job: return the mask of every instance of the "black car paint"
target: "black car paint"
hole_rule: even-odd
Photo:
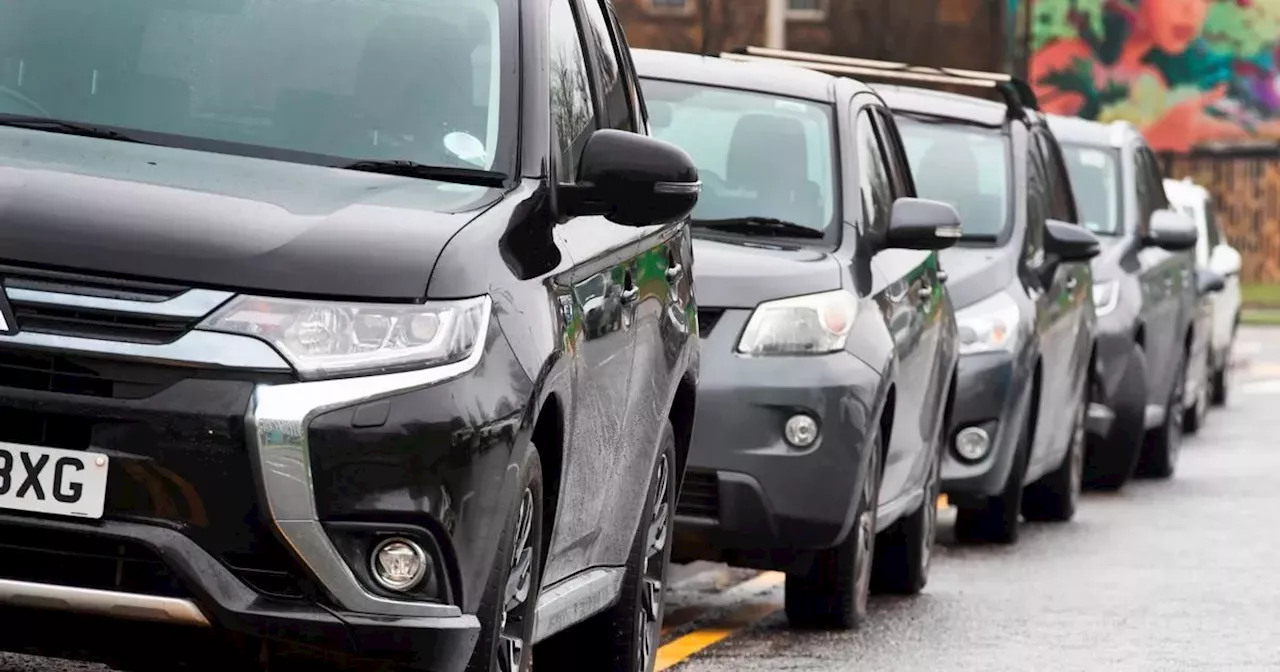
[[[1061,142],[1120,153],[1121,230],[1117,236],[1099,235],[1104,250],[1093,262],[1095,282],[1118,281],[1118,303],[1112,311],[1098,318],[1098,349],[1097,372],[1100,382],[1094,400],[1105,407],[1144,403],[1147,429],[1161,424],[1163,411],[1179,375],[1185,374],[1176,365],[1180,358],[1191,353],[1198,298],[1196,283],[1194,250],[1169,251],[1143,241],[1148,225],[1137,198],[1137,181],[1145,178],[1160,190],[1154,194],[1155,209],[1169,208],[1158,166],[1153,162],[1145,169],[1137,161],[1138,152],[1154,157],[1139,131],[1123,122],[1109,125],[1050,115],[1050,123]],[[1143,346],[1147,375],[1146,400],[1123,399],[1116,396],[1134,343]],[[1112,428],[1103,423],[1094,433],[1096,439]]]
[[[948,274],[947,287],[957,311],[1002,292],[1020,306],[1019,339],[1014,352],[984,352],[960,356],[956,400],[949,436],[968,426],[982,426],[991,437],[992,449],[975,464],[949,449],[942,468],[943,490],[957,507],[976,506],[1002,491],[1012,465],[1029,412],[1034,417],[1032,447],[1022,484],[1030,484],[1058,466],[1069,448],[1074,414],[1064,411],[1076,405],[1077,394],[1088,375],[1095,331],[1089,264],[1080,262],[1060,263],[1051,260],[1039,269],[1031,267],[1026,250],[1033,198],[1041,201],[1043,213],[1051,214],[1052,186],[1032,184],[1031,152],[1048,162],[1057,160],[1043,153],[1044,146],[1053,152],[1057,145],[1042,116],[1032,111],[1014,117],[1004,105],[962,95],[894,85],[876,85],[895,113],[930,117],[937,122],[1003,128],[1010,142],[1011,220],[995,241],[964,244],[941,252],[941,264]],[[1068,203],[1070,219],[1074,219],[1075,203]],[[1047,232],[1042,234],[1046,246],[1051,242]]]
[[[947,292],[939,275],[936,251],[876,248],[870,232],[861,231],[854,125],[858,112],[871,106],[885,111],[883,101],[859,83],[801,70],[727,62],[719,59],[636,49],[636,60],[643,77],[793,97],[833,106],[836,112],[839,229],[822,240],[726,234],[693,229],[702,345],[698,411],[685,496],[678,511],[675,552],[680,559],[720,559],[744,566],[787,570],[804,567],[815,551],[839,545],[851,529],[870,438],[887,429],[890,439],[884,461],[877,528],[882,531],[923,504],[923,494],[951,390],[956,359],[955,325]],[[765,301],[842,288],[859,296],[859,312],[844,351],[821,356],[747,357],[736,353],[737,342],[754,308]],[[781,427],[791,413],[805,409],[819,419],[821,439],[802,451],[785,445]]]
[[[309,422],[317,512],[358,577],[365,558],[345,552],[340,538],[361,522],[414,530],[438,550],[444,569],[438,598],[474,615],[496,556],[501,522],[517,501],[514,467],[537,440],[548,485],[544,593],[592,570],[624,566],[639,522],[663,423],[674,424],[680,460],[689,448],[698,365],[691,245],[686,218],[647,226],[622,226],[602,216],[564,216],[568,190],[551,185],[557,159],[547,97],[525,95],[519,111],[520,161],[503,188],[478,187],[259,158],[0,128],[0,254],[10,279],[52,269],[124,281],[140,280],[276,296],[403,302],[490,295],[494,309],[480,365],[458,379],[324,411]],[[4,514],[0,526],[66,530],[77,540],[130,539],[167,564],[217,625],[258,640],[309,640],[339,653],[390,658],[419,669],[458,670],[467,663],[476,635],[475,620],[420,620],[349,613],[337,606],[270,530],[246,449],[246,414],[254,386],[296,381],[290,372],[249,371],[7,346],[0,341],[0,440],[106,451],[113,461],[105,519],[89,523]],[[524,92],[547,91],[547,2],[522,3],[519,83]],[[138,395],[82,394],[14,381],[22,366],[108,378],[127,374],[151,385]],[[614,603],[618,592],[591,595],[539,627],[546,637]],[[290,595],[268,593],[252,581],[265,577],[290,584]],[[636,93],[627,110],[645,131],[643,101]],[[621,76],[638,93],[626,58]],[[663,165],[631,165],[648,176]],[[601,108],[603,125],[622,122]],[[618,302],[619,287],[634,299]],[[595,35],[610,46],[616,35]]]

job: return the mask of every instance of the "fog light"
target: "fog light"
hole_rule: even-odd
[[[955,439],[955,450],[962,458],[972,461],[980,460],[987,454],[990,448],[990,438],[987,432],[980,427],[967,427],[958,432]]]
[[[814,443],[818,434],[818,427],[816,421],[808,415],[798,414],[788,419],[784,428],[784,435],[787,442],[796,448],[805,448]]]
[[[371,573],[379,585],[391,591],[402,592],[410,590],[420,583],[427,573],[429,565],[429,559],[419,545],[407,539],[396,537],[382,540],[375,548],[370,559]]]

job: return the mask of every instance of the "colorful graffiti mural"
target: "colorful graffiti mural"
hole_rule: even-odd
[[[1137,124],[1156,150],[1184,151],[1211,143],[1239,143],[1254,140],[1280,140],[1280,0],[1031,0],[1031,52],[1027,74],[1046,111],[1106,121],[1121,119]]]

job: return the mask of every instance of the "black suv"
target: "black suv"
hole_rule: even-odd
[[[1137,468],[1142,475],[1167,478],[1173,474],[1181,442],[1185,410],[1195,403],[1196,386],[1187,384],[1188,363],[1193,352],[1195,320],[1199,295],[1194,254],[1198,233],[1191,218],[1170,208],[1157,159],[1138,130],[1124,121],[1108,124],[1051,115],[1048,122],[1061,143],[1084,225],[1102,240],[1103,251],[1094,262],[1094,300],[1098,317],[1096,385],[1092,391],[1090,441],[1085,473],[1086,481],[1098,488],[1119,489]]]
[[[1085,420],[1095,327],[1089,260],[1100,252],[1098,240],[1077,223],[1076,207],[1059,147],[1026,84],[1006,75],[942,69],[932,71],[946,85],[996,89],[1004,94],[1002,102],[909,86],[873,85],[894,109],[920,195],[952,203],[960,212],[964,233],[956,247],[944,252],[941,260],[956,309],[961,351],[956,406],[949,450],[942,469],[943,489],[957,509],[956,536],[960,541],[1016,542],[1021,514],[1030,520],[1065,521],[1073,518],[1080,492],[1085,451]],[[900,73],[886,67],[879,78],[897,81]]]
[[[693,214],[702,362],[697,417],[684,497],[679,502],[674,552],[679,559],[715,559],[746,567],[786,570],[786,613],[793,626],[851,628],[864,621],[869,592],[917,593],[926,583],[935,538],[939,468],[957,355],[955,318],[938,270],[937,250],[952,246],[959,232],[958,214],[948,204],[918,199],[894,123],[882,99],[856,80],[799,69],[807,63],[723,53],[720,58],[636,50],[655,134],[686,149],[698,165],[705,189]]]
[[[644,670],[652,668],[659,630],[671,516],[692,428],[698,346],[687,219],[699,192],[696,170],[684,151],[646,136],[645,112],[623,36],[607,0],[248,1],[244,0],[43,0],[0,3],[0,309],[0,647],[97,657],[133,668],[174,669],[176,654],[224,671],[301,655],[429,670],[524,670],[535,642],[545,669]]]

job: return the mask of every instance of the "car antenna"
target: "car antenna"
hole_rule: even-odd
[[[1039,111],[1038,99],[1029,85],[1023,80],[1008,74],[964,69],[913,65],[904,63],[750,46],[719,53],[726,60],[781,63],[836,75],[854,75],[875,79],[905,81],[926,84],[961,86],[994,90],[1004,98],[1010,117],[1023,118],[1031,116],[1028,111]]]

